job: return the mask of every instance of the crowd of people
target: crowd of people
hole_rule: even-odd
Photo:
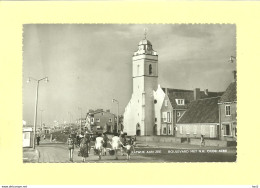
[[[119,149],[121,154],[122,155],[126,155],[127,160],[130,160],[130,157],[131,153],[135,151],[136,140],[134,137],[130,137],[127,141],[126,135],[123,133],[114,133],[113,138],[112,136],[111,141],[108,137],[107,134],[103,133],[99,133],[96,138],[93,139],[93,135],[92,135],[87,132],[84,134],[78,134],[76,135],[70,134],[68,139],[67,141],[69,152],[69,160],[73,162],[73,157],[74,147],[79,147],[78,156],[82,156],[82,162],[85,162],[90,153],[90,150],[93,149],[95,155],[97,155],[99,160],[101,160],[102,156],[106,156],[109,152],[110,155],[114,155],[116,160],[118,160]],[[92,141],[94,141],[94,146],[90,146]],[[110,147],[108,147],[109,145],[110,143]]]

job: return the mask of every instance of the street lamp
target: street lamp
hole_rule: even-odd
[[[119,111],[119,101],[115,99],[112,99],[113,104],[115,101],[117,104],[117,131],[118,133],[119,121],[119,117],[118,119]]]
[[[27,83],[31,82],[32,80],[37,82],[36,93],[35,103],[35,107],[34,122],[34,128],[33,143],[33,149],[35,149],[35,146],[36,132],[37,116],[38,98],[38,93],[39,85],[40,81],[45,81],[47,84],[48,80],[49,82],[48,77],[45,77],[41,79],[36,79],[32,77],[29,77],[27,81]]]

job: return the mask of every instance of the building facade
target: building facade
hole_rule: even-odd
[[[237,134],[237,110],[236,112],[237,106],[237,105],[236,84],[237,86],[236,81],[235,81],[230,84],[225,92],[220,99],[219,104],[219,109],[220,119],[219,119],[221,126],[221,135],[220,139],[223,140],[232,140],[230,141],[236,140]]]

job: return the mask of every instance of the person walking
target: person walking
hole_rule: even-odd
[[[200,147],[202,147],[202,145],[205,146],[205,140],[203,135],[201,135],[201,143]]]
[[[112,148],[115,152],[115,159],[118,160],[118,155],[117,152],[118,154],[118,150],[120,146],[121,144],[122,146],[122,142],[120,140],[120,138],[119,138],[117,133],[115,133],[114,136],[113,135],[110,145],[111,143]]]
[[[107,135],[104,133],[102,135],[104,141],[103,144],[103,151],[102,149],[103,156],[106,155],[106,151],[108,139]]]
[[[40,135],[38,133],[36,138],[37,144],[37,146],[39,146],[40,140]]]
[[[68,147],[69,151],[69,159],[72,163],[73,162],[73,158],[74,146],[74,139],[73,139],[71,134],[70,134],[67,140]]]
[[[79,153],[80,151],[80,156],[82,156],[82,161],[85,162],[87,157],[89,157],[89,150],[90,136],[88,134],[84,134],[86,135],[81,139],[80,145],[80,149]]]
[[[96,150],[98,155],[98,159],[101,160],[101,156],[103,147],[104,140],[101,133],[98,133],[98,137],[96,138],[95,147]]]
[[[124,153],[124,145],[126,145],[126,139],[124,134],[121,130],[120,133],[119,138],[121,143],[120,148],[121,154],[123,157]]]
[[[79,133],[77,133],[76,138],[76,146],[79,147],[80,145],[80,138]]]

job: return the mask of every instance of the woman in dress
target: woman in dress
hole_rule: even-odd
[[[103,144],[103,151],[102,149],[103,156],[106,155],[106,151],[108,139],[107,135],[106,135],[104,132],[102,136],[104,141]]]
[[[112,148],[115,152],[115,157],[116,161],[118,158],[117,154],[118,150],[122,144],[123,143],[119,140],[121,139],[119,138],[117,133],[116,132],[112,138],[112,141],[111,142]]]
[[[99,158],[99,160],[101,160],[101,156],[103,147],[104,140],[101,133],[99,133],[97,139],[96,137],[95,148],[98,152],[97,151]]]
[[[81,139],[80,146],[80,153],[82,157],[82,161],[85,162],[87,157],[88,157],[89,149],[88,150],[90,140],[90,136],[88,134],[84,134],[86,135]]]

